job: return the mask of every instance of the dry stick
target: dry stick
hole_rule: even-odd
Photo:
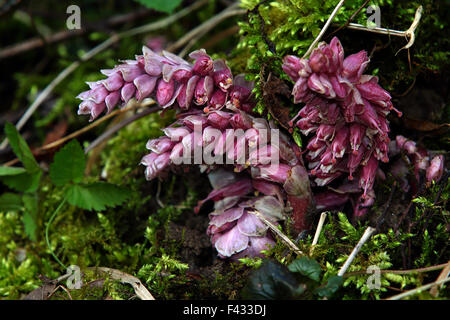
[[[314,237],[311,247],[310,254],[312,254],[314,250],[314,246],[318,243],[319,238],[323,225],[327,215],[327,212],[322,212],[320,217],[316,231]]]
[[[94,25],[89,25],[84,28],[75,30],[68,30],[60,31],[45,37],[34,37],[23,42],[14,44],[4,48],[5,49],[0,50],[0,60],[9,57],[40,47],[45,45],[59,42],[73,37],[85,34],[87,32],[95,30],[102,29],[106,26],[110,27],[143,17],[150,14],[150,10],[145,9],[130,13],[116,16],[113,17]]]
[[[167,48],[167,51],[175,51],[185,45],[189,41],[197,36],[206,30],[210,30],[211,29],[224,20],[230,17],[237,15],[245,14],[246,10],[241,9],[237,9],[240,4],[236,3],[221,12],[192,30],[173,44]]]
[[[414,19],[410,27],[405,31],[401,31],[377,27],[371,28],[366,27],[362,25],[354,23],[349,23],[347,28],[351,29],[371,32],[375,33],[388,35],[399,36],[409,38],[408,43],[403,47],[397,51],[396,56],[401,50],[410,48],[414,44],[415,38],[415,31],[420,21],[424,7],[420,6],[416,10]]]
[[[137,107],[134,100],[130,100],[134,103],[132,103],[128,106],[121,109],[118,109],[100,118],[94,122],[62,138],[36,149],[35,152],[37,153],[54,148],[64,143],[69,140],[74,138],[96,127],[100,124],[114,116],[128,111],[133,109]],[[18,158],[10,161],[1,166],[11,166],[19,162]]]
[[[201,47],[207,49],[211,47],[212,47],[225,38],[234,35],[239,32],[240,28],[238,25],[234,25],[229,28],[222,31],[218,33],[212,38],[210,38],[203,43],[202,42]]]
[[[142,300],[156,300],[152,295],[142,283],[139,279],[133,276],[116,269],[109,268],[105,267],[89,267],[88,269],[102,272],[110,275],[111,278],[118,281],[132,285],[133,289],[134,289],[137,296]]]
[[[326,23],[319,34],[310,46],[307,51],[304,55],[303,58],[307,58],[312,51],[320,40],[328,28],[332,21],[334,17],[342,6],[344,4],[345,0],[340,0],[338,4],[333,11],[328,19]]]
[[[416,273],[429,272],[437,270],[442,269],[448,265],[447,263],[443,263],[445,264],[441,264],[433,266],[421,268],[404,270],[380,270],[380,273],[385,274],[403,274]],[[364,269],[360,271],[350,272],[345,274],[344,277],[348,277],[362,275],[367,275],[367,273]]]
[[[83,62],[87,61],[100,52],[104,50],[114,43],[125,37],[128,37],[166,27],[167,26],[200,7],[208,2],[207,0],[200,0],[188,7],[166,18],[150,24],[128,30],[114,35],[94,48],[83,55],[80,60],[74,62],[66,68],[42,91],[34,102],[29,107],[25,113],[16,125],[17,130],[20,131],[25,124],[36,110],[49,95],[58,84],[59,84]],[[7,145],[8,142],[6,138],[0,146],[0,150],[4,149]]]
[[[345,24],[341,26],[336,30],[331,33],[327,38],[330,37],[338,32],[342,29],[348,26],[348,25],[361,11],[368,3],[371,0],[366,0],[359,8],[359,9],[354,12],[346,22]]]
[[[347,270],[361,248],[367,240],[371,237],[373,233],[375,233],[376,229],[369,226],[365,231],[363,235],[358,243],[349,256],[344,264],[341,268],[338,273],[338,276],[343,276]]]
[[[440,285],[450,281],[450,278],[446,278],[446,279],[434,282],[405,292],[391,297],[386,299],[387,300],[399,300],[404,298],[415,294],[428,289],[434,286]]]
[[[85,149],[85,153],[87,153],[102,143],[115,133],[124,127],[133,122],[149,114],[162,110],[161,106],[158,105],[150,108],[146,108],[144,111],[137,113],[134,115],[113,126],[102,134],[96,139]],[[152,104],[156,103],[152,100]]]
[[[254,210],[256,211],[250,211],[248,212],[255,215],[265,223],[272,231],[280,237],[282,241],[283,241],[295,252],[300,255],[304,255],[304,254],[287,236],[282,232],[272,223],[262,214],[258,211]]]
[[[440,281],[449,277],[450,273],[450,260],[445,266],[441,273],[439,275],[436,281]],[[430,291],[430,294],[435,297],[438,297],[438,287],[437,285],[433,287],[432,287]]]

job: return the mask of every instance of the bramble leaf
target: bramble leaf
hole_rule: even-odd
[[[32,172],[31,173],[27,172],[15,175],[1,177],[2,182],[12,189],[22,192],[32,192],[36,191],[39,186],[40,179],[42,175],[42,171],[40,170]]]
[[[26,172],[27,171],[23,168],[17,167],[12,167],[0,166],[0,176],[8,176],[21,174]]]
[[[56,186],[62,186],[70,182],[75,182],[77,183],[81,181],[84,175],[85,165],[86,167],[86,161],[83,149],[77,140],[72,140],[67,144],[60,150],[55,154],[53,163],[50,166],[50,178]]]
[[[0,195],[0,211],[17,210],[15,211],[22,209],[23,205],[22,201],[22,197],[18,194],[14,193],[4,193]]]
[[[128,189],[104,182],[96,182],[88,185],[72,185],[68,187],[65,195],[67,200],[70,204],[86,210],[91,210],[100,211],[104,210],[108,207],[114,207],[121,204],[128,199],[131,194]]]
[[[40,168],[34,157],[25,140],[21,136],[17,130],[15,126],[10,123],[6,123],[4,131],[14,152],[19,159],[23,164],[26,170],[30,172],[40,171]]]
[[[321,269],[320,264],[313,259],[306,257],[302,257],[293,261],[288,267],[288,269],[292,272],[297,272],[312,279],[312,280],[319,281],[320,277]]]
[[[23,195],[23,201],[25,208],[24,214],[22,218],[24,225],[24,229],[26,234],[32,241],[36,241],[37,239],[36,231],[37,229],[38,202],[37,197],[34,193],[34,195]]]
[[[175,8],[179,6],[182,1],[183,0],[134,0],[136,1],[148,8],[167,13],[172,13]]]
[[[244,299],[272,300],[275,299],[294,299],[299,297],[304,291],[306,287],[298,282],[294,275],[288,271],[286,267],[278,263],[269,260],[265,260],[260,267],[251,274],[247,283],[242,292]]]
[[[336,276],[331,276],[328,280],[326,285],[318,288],[316,288],[315,293],[322,297],[329,297],[337,291],[342,284],[344,279],[340,276],[334,275]]]

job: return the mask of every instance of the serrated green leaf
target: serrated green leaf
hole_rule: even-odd
[[[0,211],[7,211],[11,210],[16,211],[21,210],[23,207],[22,199],[21,195],[14,193],[3,193],[0,197]]]
[[[247,283],[242,292],[244,299],[270,300],[281,299],[294,299],[299,297],[304,291],[306,287],[302,284],[299,283],[293,274],[289,272],[285,266],[269,260],[265,260],[260,267],[251,274]]]
[[[36,241],[37,240],[36,233],[37,227],[36,223],[34,219],[29,212],[25,212],[22,218],[22,220],[24,224],[24,230],[27,235],[32,241]]]
[[[9,176],[21,174],[26,172],[27,171],[23,168],[16,167],[12,167],[0,166],[0,176]]]
[[[182,1],[183,0],[134,0],[136,1],[148,8],[167,13],[172,13],[175,8],[179,6]]]
[[[315,289],[315,293],[322,297],[329,297],[337,291],[344,281],[342,277],[340,276],[334,275],[336,276],[331,276],[328,280],[326,285]]]
[[[83,149],[77,140],[72,140],[67,144],[60,150],[55,154],[53,163],[50,166],[50,178],[56,186],[62,186],[70,182],[80,182],[84,175],[84,170],[86,165],[86,161]]]
[[[22,192],[35,192],[39,186],[40,179],[42,175],[42,171],[40,170],[29,173],[27,172],[11,176],[6,176],[0,177],[0,180],[4,183],[10,188]]]
[[[104,182],[96,182],[88,185],[70,185],[66,191],[66,198],[69,203],[82,209],[100,211],[104,210],[108,207],[114,207],[122,203],[129,198],[130,192],[128,189]]]
[[[297,272],[312,279],[312,280],[319,281],[320,278],[321,270],[320,264],[313,259],[306,257],[302,257],[293,261],[288,267],[288,269],[292,272]]]
[[[9,141],[11,147],[16,155],[23,164],[27,171],[32,172],[41,170],[34,157],[25,140],[21,136],[17,130],[15,126],[10,123],[6,123],[4,131]]]
[[[37,239],[36,231],[37,229],[38,202],[37,196],[34,193],[33,195],[24,195],[23,200],[25,211],[22,219],[24,224],[24,230],[26,234],[32,241],[36,241]]]

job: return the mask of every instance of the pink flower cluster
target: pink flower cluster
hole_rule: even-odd
[[[87,82],[91,90],[80,93],[77,97],[82,100],[79,106],[78,114],[90,114],[90,122],[106,110],[108,114],[117,105],[121,106],[133,98],[139,101],[152,96],[163,108],[171,106],[176,102],[181,109],[188,109],[192,104],[217,109],[224,105],[227,93],[232,85],[233,80],[230,70],[223,60],[212,60],[203,49],[192,52],[189,56],[195,61],[191,64],[170,52],[164,51],[161,56],[145,46],[143,46],[143,55],[138,55],[135,60],[125,60],[123,64],[117,65],[112,69],[100,70],[108,78],[93,82]],[[232,88],[236,96],[240,92],[238,88]]]
[[[223,196],[222,192],[226,192],[226,197],[246,195],[254,189],[266,195],[276,195],[282,204],[287,199],[292,210],[293,229],[298,232],[307,228],[306,213],[312,204],[312,200],[308,175],[303,166],[300,156],[300,149],[288,137],[277,131],[279,138],[274,145],[269,135],[273,127],[264,118],[256,118],[241,110],[236,109],[232,111],[214,110],[208,113],[199,112],[195,114],[182,114],[179,120],[170,127],[163,129],[165,136],[151,140],[146,144],[151,153],[143,157],[141,164],[146,166],[145,175],[148,180],[163,176],[171,166],[183,164],[192,164],[195,159],[195,147],[201,147],[201,152],[209,152],[217,162],[205,161],[205,154],[201,154],[200,163],[194,163],[208,166],[211,171],[229,166],[236,172],[246,172],[248,184],[240,183],[213,191],[208,198],[199,203],[198,210],[203,202],[207,200],[219,201]],[[273,153],[277,153],[276,163],[271,163]],[[243,130],[241,135],[235,136],[236,130]],[[253,187],[246,188],[246,184]]]
[[[238,174],[221,168],[209,173],[209,180],[214,189],[206,199],[213,199],[215,210],[209,215],[210,219],[207,231],[212,243],[222,258],[230,257],[237,259],[247,256],[253,257],[262,255],[261,251],[270,249],[275,243],[265,223],[251,212],[257,210],[267,219],[275,224],[284,218],[285,209],[279,188],[272,183],[260,180],[253,180],[244,173]],[[265,196],[254,196],[254,191],[260,192]],[[274,197],[273,193],[278,193],[278,197]]]
[[[356,178],[362,194],[360,201],[369,201],[372,197],[372,190],[379,161],[388,162],[389,140],[388,136],[389,128],[386,117],[390,111],[394,110],[389,93],[379,86],[377,77],[363,74],[364,70],[369,62],[366,51],[362,51],[344,58],[344,51],[338,39],[335,36],[329,44],[322,42],[312,53],[309,59],[303,59],[293,56],[284,57],[283,69],[295,83],[293,90],[294,102],[305,104],[298,114],[290,123],[293,127],[295,119],[299,117],[295,124],[304,135],[312,135],[308,143],[306,158],[311,175],[315,177],[314,181],[318,187],[327,185],[337,178],[347,175],[347,182]],[[354,185],[350,183],[353,189]]]
[[[286,136],[280,133],[276,144],[269,143],[271,129],[277,129],[263,118],[256,118],[251,115],[254,104],[251,95],[252,84],[245,81],[243,76],[233,76],[224,61],[211,59],[204,50],[193,51],[189,56],[194,60],[193,65],[168,52],[156,53],[144,46],[142,55],[133,60],[128,60],[110,70],[101,70],[108,78],[88,84],[91,88],[77,96],[82,100],[78,114],[90,114],[92,121],[104,111],[110,112],[115,106],[124,104],[133,98],[139,101],[150,96],[163,107],[176,106],[179,110],[177,122],[163,130],[164,136],[148,141],[147,146],[151,153],[143,157],[141,163],[146,166],[145,175],[148,180],[164,176],[171,167],[186,164],[207,165],[212,185],[214,189],[206,199],[202,200],[196,208],[197,213],[204,201],[214,200],[216,209],[210,216],[210,226],[208,232],[221,257],[255,256],[274,242],[261,220],[249,212],[253,209],[267,215],[267,219],[275,223],[284,217],[284,212],[291,212],[294,230],[301,231],[307,227],[306,212],[313,205],[308,176],[300,157],[300,149]],[[199,163],[195,152],[197,147],[209,152],[216,159],[222,157],[223,162],[207,162],[201,153]],[[223,168],[232,168],[234,172],[225,173],[237,181],[232,183],[224,178]],[[234,137],[236,130],[241,130],[245,134]],[[275,154],[277,163],[269,163]],[[267,208],[275,210],[271,214]],[[254,194],[261,193],[265,196],[258,196]]]
[[[391,158],[399,155],[403,155],[395,160],[390,167],[389,171],[400,184],[401,189],[406,192],[409,191],[412,185],[414,195],[418,189],[418,185],[421,180],[421,173],[425,175],[426,186],[430,186],[434,180],[434,182],[438,182],[443,175],[444,167],[444,156],[440,155],[434,156],[430,162],[430,153],[425,148],[418,146],[415,142],[404,137],[405,136],[397,135],[395,141],[390,142],[389,149],[389,154]],[[408,179],[409,167],[412,167],[413,179]]]

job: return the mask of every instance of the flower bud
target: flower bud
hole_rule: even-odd
[[[343,64],[343,69],[342,73],[343,77],[351,79],[360,78],[369,61],[366,51],[363,50],[355,54],[350,55],[344,59]]]
[[[156,95],[156,99],[159,105],[161,106],[165,106],[172,98],[174,94],[175,90],[175,84],[173,79],[172,78],[169,82],[165,82],[163,79],[159,79]]]
[[[429,185],[433,182],[431,181],[437,182],[439,181],[443,174],[444,168],[444,156],[442,155],[438,155],[433,158],[430,163],[430,166],[427,168],[426,173],[427,184]]]

